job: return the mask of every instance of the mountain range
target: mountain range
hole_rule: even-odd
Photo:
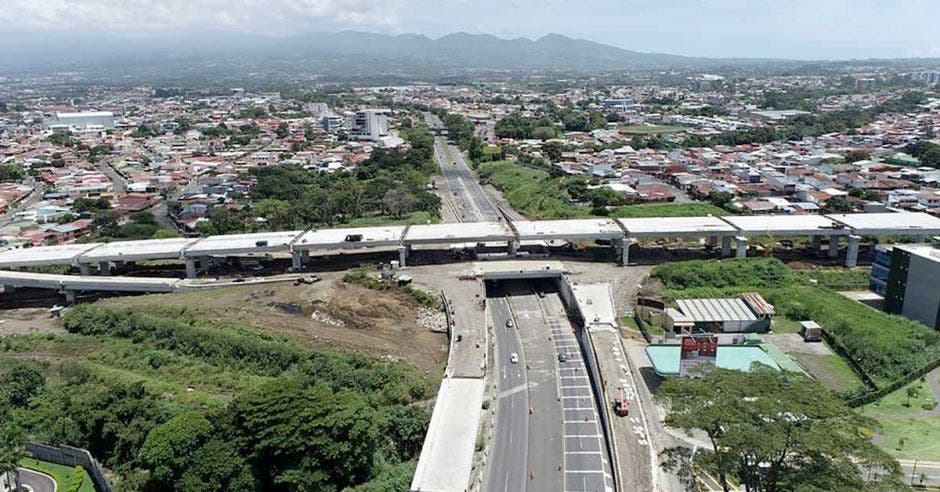
[[[75,69],[83,67],[193,62],[223,62],[227,60],[264,63],[291,62],[325,66],[340,70],[346,65],[387,71],[417,69],[566,70],[628,70],[687,67],[707,67],[778,62],[783,60],[751,59],[716,59],[632,51],[581,39],[575,39],[552,33],[534,41],[526,38],[503,39],[487,34],[454,33],[435,39],[415,34],[390,35],[352,31],[337,32],[319,32],[281,37],[225,32],[139,34],[133,35],[68,32],[38,32],[8,33],[0,37],[0,67],[6,70],[27,69]]]

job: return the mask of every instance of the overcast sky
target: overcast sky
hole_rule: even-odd
[[[775,57],[805,59],[834,59],[878,57],[940,57],[940,0],[0,0],[0,21],[6,29],[108,31],[135,32],[169,30],[229,30],[278,35],[347,29],[389,33],[420,33],[435,37],[458,31],[493,34],[502,37],[528,37],[534,39],[552,32],[640,51],[719,57]]]

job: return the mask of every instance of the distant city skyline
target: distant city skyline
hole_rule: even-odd
[[[526,37],[535,39],[553,32],[632,50],[695,56],[822,59],[940,57],[940,10],[932,0],[909,0],[889,3],[882,0],[791,0],[787,2],[768,0],[577,0],[136,0],[4,0],[0,6],[0,19],[12,32],[27,30],[80,30],[86,32],[113,32],[221,30],[276,35],[348,29],[386,33],[414,33],[437,37],[456,32],[485,33],[505,38]]]

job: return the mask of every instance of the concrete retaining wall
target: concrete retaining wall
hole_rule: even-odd
[[[112,492],[112,488],[105,479],[104,474],[99,464],[87,450],[64,445],[56,447],[32,442],[27,442],[25,446],[27,453],[32,457],[38,460],[50,462],[69,467],[81,466],[89,475],[95,486],[97,492]],[[64,487],[68,484],[58,484],[59,487]]]

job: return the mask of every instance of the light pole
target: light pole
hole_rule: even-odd
[[[916,473],[916,470],[918,462],[918,459],[915,455],[914,462],[913,469],[912,469],[910,485],[913,487]]]

